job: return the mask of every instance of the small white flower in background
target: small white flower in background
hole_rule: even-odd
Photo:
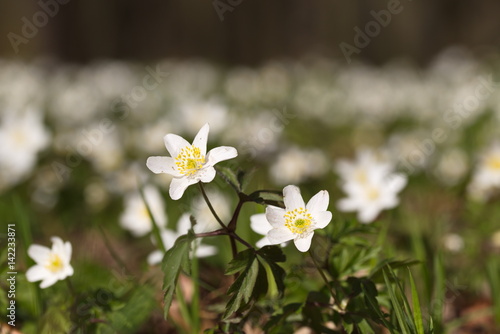
[[[388,175],[394,168],[393,164],[388,159],[385,153],[380,152],[376,152],[370,149],[362,148],[356,152],[356,160],[352,161],[345,159],[340,159],[335,165],[335,170],[341,178],[341,182],[350,182],[354,181],[360,183],[365,183],[369,182],[369,175]]]
[[[446,249],[452,252],[460,252],[464,247],[464,242],[463,238],[459,235],[454,233],[448,233],[450,234],[446,234],[443,238],[443,243]]]
[[[180,122],[185,130],[190,134],[194,134],[205,124],[210,120],[212,124],[211,129],[211,133],[215,135],[219,134],[226,126],[228,122],[228,109],[226,105],[215,100],[201,101],[193,100],[183,101],[183,102],[179,107],[180,112],[177,114],[180,118]]]
[[[27,270],[26,277],[29,282],[41,281],[40,288],[44,289],[54,284],[59,280],[63,280],[67,277],[73,275],[74,271],[70,263],[72,252],[72,247],[70,242],[64,242],[58,237],[52,237],[52,249],[41,245],[33,244],[28,248],[28,255],[37,263]]]
[[[469,195],[479,200],[485,200],[489,198],[494,191],[500,189],[500,141],[496,141],[481,155],[479,162],[475,170],[468,188]]]
[[[379,161],[369,157],[370,155],[377,156],[367,151],[358,155],[358,161],[354,163],[342,162],[337,165],[337,170],[341,177],[341,187],[348,197],[342,199],[337,202],[337,206],[340,211],[357,211],[359,220],[363,223],[369,223],[373,221],[382,210],[394,208],[399,204],[399,200],[396,195],[403,189],[407,182],[406,176],[402,174],[394,173],[392,164],[384,161]]]
[[[277,157],[276,162],[270,167],[270,173],[273,181],[279,184],[297,184],[302,182],[307,179],[321,176],[325,173],[328,167],[327,159],[321,150],[313,149],[300,149],[296,147],[292,147],[282,153]]]
[[[144,235],[152,231],[152,221],[145,204],[139,192],[136,192],[125,196],[125,209],[120,218],[120,225],[131,232],[134,236],[139,237]],[[161,195],[157,188],[150,185],[144,186],[144,195],[153,216],[159,227],[164,227],[167,222],[167,217],[165,213],[165,205]]]
[[[207,154],[207,142],[209,130],[209,125],[205,124],[200,130],[196,136],[192,144],[190,144],[183,138],[174,134],[167,134],[164,138],[165,145],[171,157],[154,156],[147,159],[147,167],[154,173],[168,173],[175,177],[171,181],[169,192],[172,199],[177,200],[181,198],[188,186],[200,182],[209,183],[215,178],[216,172],[213,166],[220,161],[231,159],[237,156],[237,150],[233,147],[223,146],[212,149]]]
[[[2,116],[0,126],[0,191],[3,186],[15,184],[31,172],[36,163],[37,153],[42,150],[49,144],[50,138],[49,133],[43,124],[43,120],[40,111],[29,109],[24,112],[5,112]]]
[[[177,224],[177,230],[176,232],[166,229],[161,230],[160,234],[164,245],[167,251],[173,246],[175,242],[178,237],[187,233],[191,226],[190,218],[189,214],[185,213],[180,218]],[[198,238],[193,241],[192,249],[196,250],[195,251],[194,256],[201,258],[210,256],[215,255],[217,251],[216,247],[209,245],[205,245],[201,244],[201,238]],[[160,263],[164,255],[164,254],[161,250],[157,250],[148,255],[147,261],[149,265],[154,265]],[[154,238],[153,239],[153,243],[156,245]]]
[[[468,162],[466,153],[462,149],[458,148],[452,148],[447,150],[442,154],[433,171],[436,178],[439,182],[445,185],[450,186],[456,185],[459,181],[463,179],[468,170]]]
[[[284,197],[285,209],[269,206],[266,209],[266,218],[273,228],[268,232],[267,237],[271,244],[280,244],[287,241],[292,240],[299,251],[304,252],[309,250],[314,233],[314,230],[326,227],[332,219],[332,213],[327,210],[329,202],[329,195],[326,190],[322,190],[312,197],[306,205],[301,195],[299,188],[290,184],[284,188],[283,193]]]
[[[203,197],[201,195],[194,199],[191,206],[193,215],[198,223],[194,226],[194,233],[205,233],[214,231],[222,228],[213,215]],[[231,202],[222,193],[214,191],[207,191],[207,195],[215,211],[224,224],[228,223],[231,214],[230,207]]]

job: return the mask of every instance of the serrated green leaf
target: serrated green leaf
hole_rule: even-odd
[[[193,236],[191,232],[186,235],[182,236],[177,239],[173,247],[166,252],[162,261],[162,270],[164,274],[163,288],[164,292],[164,316],[167,320],[169,310],[172,302],[175,289],[180,271],[182,270],[189,271],[190,266],[189,257]]]
[[[258,250],[258,254],[266,260],[272,261],[275,262],[284,262],[286,261],[286,257],[281,248],[281,247],[269,245]]]
[[[240,274],[233,284],[229,287],[227,294],[231,296],[226,306],[226,309],[223,315],[224,320],[230,317],[234,313],[240,309],[248,304],[252,296],[255,285],[258,275],[259,267],[259,263],[256,257],[254,256],[252,257],[248,257],[248,262],[246,267]]]
[[[255,168],[253,168],[248,171],[238,171],[237,176],[237,178],[239,182],[241,191],[245,191],[255,171]]]
[[[243,270],[246,266],[247,267],[250,262],[254,260],[255,256],[255,254],[252,249],[247,249],[237,254],[235,258],[231,260],[225,272],[225,275],[232,275]]]

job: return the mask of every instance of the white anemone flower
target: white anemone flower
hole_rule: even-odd
[[[161,237],[166,250],[170,249],[174,244],[178,237],[187,233],[191,227],[190,217],[189,214],[185,213],[180,218],[177,225],[177,230],[176,232],[166,229],[160,231]],[[192,247],[194,251],[194,256],[200,258],[207,257],[215,255],[217,251],[216,247],[209,245],[205,245],[201,244],[201,238],[197,238],[193,243]],[[147,261],[149,265],[155,265],[161,262],[164,254],[161,250],[155,250],[148,256]],[[152,243],[155,243],[154,238]]]
[[[315,229],[321,229],[327,226],[332,218],[332,213],[327,210],[329,202],[329,195],[327,191],[323,190],[314,195],[306,205],[301,195],[299,188],[290,184],[283,189],[285,209],[269,206],[266,209],[266,217],[273,228],[268,232],[267,237],[271,244],[279,244],[287,241],[292,240],[299,251],[304,252],[309,250]]]
[[[366,181],[362,182],[353,181],[344,183],[342,187],[348,197],[341,199],[337,202],[337,206],[340,211],[357,211],[359,221],[363,223],[369,223],[373,221],[382,210],[396,207],[400,203],[397,195],[404,187],[407,183],[407,179],[405,175],[395,173],[387,175],[380,174],[376,175],[373,170],[368,170]]]
[[[125,209],[120,218],[120,225],[131,232],[131,234],[137,237],[143,236],[152,231],[152,221],[146,206],[140,193],[136,192],[125,196]],[[155,221],[159,227],[165,226],[167,222],[167,217],[165,213],[165,205],[161,195],[157,188],[150,185],[144,186],[144,195]]]
[[[200,181],[206,183],[210,182],[215,178],[216,172],[213,166],[219,162],[237,157],[237,150],[233,147],[223,146],[212,149],[207,154],[207,142],[209,130],[209,126],[207,122],[199,131],[191,145],[183,138],[174,134],[167,134],[164,138],[165,145],[171,157],[154,156],[147,159],[147,167],[154,173],[167,173],[174,176],[170,185],[169,193],[172,199],[177,200],[181,198],[187,187]]]
[[[41,245],[33,244],[28,248],[28,255],[37,263],[27,270],[26,277],[29,282],[41,281],[40,288],[44,289],[54,284],[59,280],[63,280],[67,277],[73,275],[74,271],[70,263],[72,251],[72,247],[70,242],[64,242],[58,237],[52,237],[52,249]]]
[[[481,155],[478,165],[475,170],[468,188],[469,195],[478,199],[479,200],[487,200],[496,190],[500,189],[500,141],[496,141],[486,150]]]

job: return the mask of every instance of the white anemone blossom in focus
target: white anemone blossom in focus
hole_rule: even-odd
[[[147,159],[147,167],[154,173],[167,173],[174,176],[170,185],[169,193],[172,199],[177,200],[181,198],[188,186],[200,182],[209,183],[215,178],[216,172],[213,166],[219,162],[237,157],[237,150],[233,147],[223,146],[212,149],[207,153],[207,144],[209,129],[209,125],[205,124],[199,131],[191,145],[183,138],[174,134],[167,134],[164,138],[165,145],[171,157],[154,156]]]
[[[369,223],[376,219],[381,210],[394,208],[400,203],[397,194],[403,189],[407,182],[407,178],[405,175],[393,172],[394,167],[392,163],[379,158],[375,152],[368,150],[364,150],[358,153],[358,159],[354,162],[350,162],[343,160],[336,164],[336,169],[341,177],[341,186],[347,197],[339,200],[336,205],[340,211],[357,211],[359,221],[363,223]]]
[[[32,109],[17,113],[9,111],[4,113],[1,119],[0,128],[0,191],[4,186],[15,184],[31,172],[35,165],[37,153],[46,147],[49,143],[50,137],[48,132],[43,123],[42,116],[38,111]]]
[[[280,244],[287,241],[292,240],[299,251],[304,252],[309,250],[314,233],[314,230],[326,227],[332,219],[332,213],[327,210],[329,202],[329,195],[326,190],[322,190],[312,197],[306,205],[297,186],[290,185],[285,187],[283,191],[284,199],[285,209],[269,206],[266,209],[266,218],[273,228],[266,234],[270,244]]]
[[[44,289],[54,284],[59,280],[63,280],[67,277],[73,275],[74,271],[70,263],[72,252],[72,247],[70,242],[64,242],[58,237],[52,237],[52,248],[47,247],[35,244],[30,245],[28,249],[28,255],[37,263],[26,271],[26,277],[29,282],[41,281],[40,288]]]
[[[176,240],[179,236],[187,234],[191,226],[190,218],[189,214],[185,213],[180,218],[177,224],[177,230],[176,232],[166,229],[160,231],[161,238],[166,250],[170,249],[174,244]],[[205,245],[201,244],[201,238],[198,238],[193,241],[192,249],[194,250],[194,256],[200,258],[207,257],[215,255],[217,251],[216,247],[209,245]],[[155,265],[161,262],[164,254],[161,250],[155,250],[148,256],[147,261],[149,265]],[[153,238],[153,243],[155,243]]]
[[[129,230],[136,237],[143,236],[152,231],[152,222],[146,206],[139,192],[135,192],[125,196],[125,209],[120,218],[120,225],[125,229]],[[149,185],[144,188],[144,196],[155,220],[159,227],[164,227],[167,222],[167,217],[165,213],[165,205],[160,193],[154,186]]]

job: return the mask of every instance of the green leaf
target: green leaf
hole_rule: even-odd
[[[216,170],[219,175],[230,185],[234,188],[234,190],[238,193],[242,191],[242,189],[238,175],[231,169],[229,167],[219,166],[215,166]]]
[[[270,269],[274,279],[280,297],[283,296],[285,287],[284,281],[286,274],[284,270],[276,262],[283,262],[287,259],[281,248],[277,246],[266,246],[258,251],[258,255],[263,258],[268,265]]]
[[[283,196],[281,191],[267,190],[259,190],[254,192],[248,196],[250,200],[255,202],[259,204],[265,204],[284,208]]]
[[[401,306],[400,301],[397,296],[390,279],[389,278],[386,273],[386,270],[383,270],[383,274],[386,285],[392,305],[394,309],[399,326],[402,334],[410,334],[410,331],[405,320],[405,314]]]
[[[417,334],[424,334],[424,331],[423,322],[420,304],[418,294],[418,292],[410,270],[408,269],[411,288],[412,299],[413,309],[413,316]]]
[[[248,171],[238,171],[237,176],[238,181],[239,181],[241,191],[245,191],[255,171],[255,168],[253,168]]]
[[[237,254],[235,258],[231,260],[225,272],[225,275],[232,275],[243,270],[246,266],[247,267],[249,262],[254,260],[255,256],[255,254],[252,249],[247,249]]]
[[[249,303],[253,293],[259,270],[259,263],[254,253],[250,253],[253,255],[241,255],[241,258],[246,259],[247,262],[243,269],[238,277],[228,290],[227,294],[231,296],[226,306],[226,309],[223,315],[224,320],[230,317],[234,313]],[[241,267],[241,261],[238,261],[238,267]],[[247,252],[245,251],[241,253]]]
[[[191,245],[194,237],[191,231],[186,235],[182,236],[177,239],[173,247],[165,253],[162,263],[162,270],[165,276],[163,281],[164,299],[164,317],[167,319],[170,306],[172,302],[175,289],[180,271],[183,270],[189,273],[190,263],[189,255],[191,250]]]
[[[285,322],[286,318],[295,313],[296,313],[302,308],[303,304],[301,303],[292,303],[284,306],[282,312],[273,315],[263,328],[266,333],[270,331],[272,329],[278,326],[281,328],[283,327],[283,323]]]

